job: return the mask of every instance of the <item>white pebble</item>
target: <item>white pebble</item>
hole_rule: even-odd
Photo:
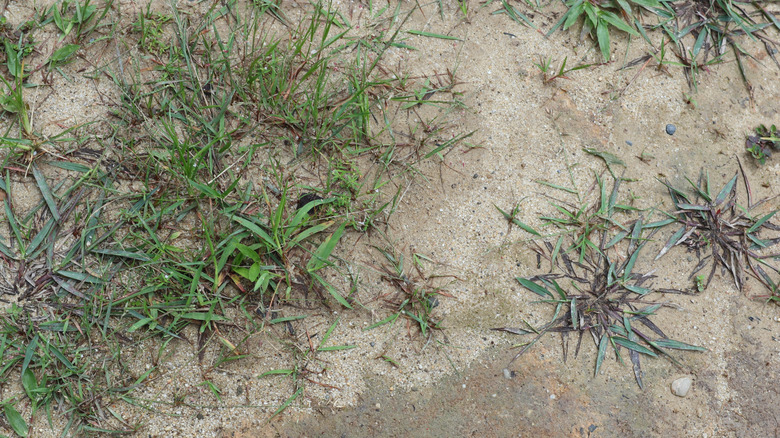
[[[685,377],[674,380],[671,385],[671,390],[674,395],[681,397],[685,397],[691,388],[692,382],[691,378],[687,377]]]

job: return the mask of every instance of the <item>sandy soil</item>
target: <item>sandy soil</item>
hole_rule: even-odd
[[[676,354],[681,368],[661,358],[644,360],[645,390],[638,388],[629,365],[621,365],[609,354],[598,376],[593,376],[596,348],[586,341],[579,356],[563,362],[559,337],[549,335],[510,365],[521,338],[489,330],[496,327],[521,326],[524,319],[539,327],[551,317],[550,307],[533,303],[535,297],[513,279],[538,273],[536,255],[525,242],[529,235],[508,225],[494,205],[506,210],[520,202],[520,220],[540,229],[538,216],[554,213],[538,180],[570,186],[567,164],[573,164],[574,181],[583,194],[593,185],[593,172],[604,173],[604,162],[583,152],[584,146],[612,153],[625,162],[624,196],[640,208],[670,208],[666,190],[655,178],[666,179],[681,188],[704,167],[718,188],[732,176],[741,158],[757,198],[778,195],[780,163],[776,158],[759,168],[744,155],[744,137],[758,124],[778,123],[780,73],[759,45],[746,41],[748,76],[755,88],[752,102],[732,61],[702,73],[694,108],[683,100],[689,88],[679,67],[619,70],[622,65],[647,53],[646,43],[613,35],[613,62],[568,74],[569,78],[545,83],[533,63],[551,55],[556,66],[567,56],[570,64],[596,62],[599,56],[589,39],[577,41],[578,30],[556,33],[550,37],[491,12],[498,7],[468,2],[472,11],[466,21],[455,6],[445,6],[443,21],[435,4],[421,4],[405,27],[459,37],[460,42],[413,36],[407,41],[419,51],[393,49],[389,56],[415,75],[455,71],[465,108],[450,116],[455,133],[477,131],[469,141],[483,147],[450,151],[442,163],[430,162],[421,165],[425,176],[409,187],[387,230],[394,247],[409,257],[416,252],[431,257],[430,272],[458,277],[446,287],[453,298],[441,298],[437,313],[447,328],[428,344],[403,322],[363,332],[362,328],[388,315],[375,298],[392,290],[372,267],[382,266],[382,258],[370,245],[387,246],[379,236],[349,236],[338,251],[361,272],[360,296],[369,310],[328,312],[326,308],[293,325],[295,336],[277,327],[252,336],[246,344],[251,357],[216,368],[210,366],[221,351],[216,341],[199,360],[195,331],[184,332],[188,341],[159,346],[154,339],[128,355],[132,376],[143,374],[158,349],[162,350],[153,380],[135,395],[152,411],[121,403],[111,408],[129,423],[144,423],[137,436],[565,436],[584,437],[633,436],[772,436],[780,432],[777,379],[780,373],[780,321],[777,307],[750,298],[763,292],[757,282],[748,285],[744,293],[737,291],[730,277],[718,274],[708,290],[692,297],[663,296],[678,307],[661,309],[655,322],[674,339],[706,347],[708,352]],[[310,366],[315,381],[285,412],[268,422],[268,416],[296,390],[289,378],[256,376],[270,369],[287,368],[294,362],[289,343],[326,330],[337,316],[342,319],[330,342],[357,345],[356,349],[321,354]],[[688,275],[698,261],[679,247],[657,262],[650,262],[672,230],[665,230],[640,261],[640,271],[656,270],[655,287],[692,288]],[[46,100],[51,109],[64,102],[86,108],[95,85],[76,82],[69,93],[57,92]],[[545,32],[556,22],[564,8],[552,4],[531,18]],[[675,397],[669,389],[673,379],[689,375],[694,385],[686,398]],[[361,24],[360,2],[341,2],[335,4]],[[44,418],[37,418],[33,436],[48,436],[51,432]],[[201,384],[208,379],[223,391],[219,401]],[[677,126],[673,137],[665,133],[666,124]],[[397,361],[397,368],[380,357],[384,355]],[[0,433],[11,433],[0,423]]]

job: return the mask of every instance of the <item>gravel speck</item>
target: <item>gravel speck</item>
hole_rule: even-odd
[[[672,124],[667,124],[665,130],[666,128],[666,133],[669,135],[674,135],[674,134],[676,131],[676,126]]]

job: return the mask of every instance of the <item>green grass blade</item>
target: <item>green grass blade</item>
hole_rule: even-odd
[[[507,14],[512,20],[520,24],[524,23],[529,26],[536,30],[539,30],[530,19],[525,15],[512,6],[508,4],[506,0],[502,0],[503,11],[501,10],[494,12],[494,14],[503,12]]]
[[[755,231],[760,227],[767,221],[775,214],[780,210],[776,210],[774,211],[769,213],[761,218],[748,229],[747,232],[749,234]]]
[[[651,350],[637,343],[621,337],[613,336],[612,338],[614,341],[616,343],[631,350],[636,351],[640,353],[655,357],[657,357],[657,354]]]
[[[540,180],[535,180],[536,183],[543,185],[560,190],[576,195],[578,193],[576,190],[553,184],[546,181]]]
[[[357,348],[357,345],[340,345],[336,346],[322,347],[318,348],[318,351],[336,351],[347,350]]]
[[[297,391],[291,396],[274,412],[270,418],[271,419],[275,417],[285,410],[286,408],[290,406],[295,399],[302,394],[303,390],[303,387],[299,387]]]
[[[597,21],[596,32],[598,44],[605,62],[609,61],[610,57],[610,40],[607,22],[600,19]]]
[[[26,254],[26,247],[23,240],[22,234],[20,231],[14,214],[10,207],[8,199],[3,201],[5,210],[6,217],[17,241],[17,244],[22,258],[25,258]]]
[[[435,33],[416,30],[408,30],[407,33],[414,35],[429,37],[442,39],[449,40],[454,40],[461,41],[461,39],[456,37],[440,34]]]
[[[494,205],[502,214],[505,218],[525,231],[534,235],[541,237],[541,234],[528,225],[520,221],[513,216],[507,213],[500,208],[494,204]]]
[[[267,376],[274,375],[291,375],[295,373],[295,371],[291,369],[273,369],[275,370],[271,370],[264,372],[257,377],[260,378]]]
[[[645,295],[653,291],[652,290],[652,289],[640,287],[638,286],[628,284],[624,284],[623,287],[628,290],[632,292],[636,293],[640,295]]]
[[[547,297],[554,298],[553,294],[545,288],[527,279],[518,277],[516,279],[522,286],[539,295],[543,297]]]
[[[310,273],[318,270],[322,268],[327,264],[327,260],[330,256],[344,231],[346,226],[346,221],[340,225],[338,229],[325,240],[314,252],[311,258],[307,264],[307,269]]]
[[[31,340],[28,344],[25,350],[24,360],[23,361],[21,371],[22,375],[26,371],[34,356],[38,341],[39,337],[37,333]]]
[[[270,248],[276,249],[278,252],[280,249],[273,238],[257,224],[249,220],[239,216],[232,216],[231,219],[237,222],[253,233],[260,237],[266,244]]]
[[[676,244],[686,231],[686,227],[682,226],[681,228],[670,237],[664,246],[659,252],[659,253],[654,260],[658,260],[661,257],[667,252]]]
[[[12,404],[9,402],[4,405],[4,411],[6,418],[11,426],[15,433],[22,437],[27,437],[29,433],[29,428],[26,422]]]
[[[148,262],[152,260],[149,256],[142,252],[133,252],[120,250],[102,249],[93,249],[89,251],[97,254],[130,259],[144,262]]]
[[[352,307],[346,299],[340,294],[336,290],[332,285],[327,282],[321,277],[313,272],[309,272],[309,275],[323,286],[324,286],[329,293],[343,306],[351,309]]]
[[[706,348],[685,343],[669,339],[663,340],[658,340],[653,343],[658,347],[667,348],[682,350],[695,351],[709,351]]]
[[[642,248],[643,248],[644,244],[642,244],[636,249],[629,259],[624,269],[623,281],[628,281],[632,271],[635,263]]]
[[[375,323],[374,323],[363,329],[363,331],[367,331],[385,324],[390,323],[396,320],[400,315],[400,313],[395,313]]]
[[[55,221],[59,222],[60,216],[57,206],[50,188],[47,183],[44,176],[40,171],[37,166],[33,165],[32,167],[33,175],[44,200]]]
[[[718,205],[723,202],[731,191],[735,184],[737,179],[738,174],[735,174],[733,178],[727,183],[719,193],[716,198],[714,202],[715,205]]]
[[[618,243],[629,234],[627,231],[622,231],[618,233],[605,245],[604,249],[607,249],[613,246]]]
[[[605,356],[608,344],[608,337],[605,332],[601,337],[599,344],[598,352],[595,370],[594,377],[597,377]]]

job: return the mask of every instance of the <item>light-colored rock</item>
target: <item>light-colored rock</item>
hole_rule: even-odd
[[[692,383],[692,379],[689,377],[684,377],[676,379],[672,382],[671,386],[671,390],[674,395],[681,397],[685,397],[689,391],[691,387]]]

